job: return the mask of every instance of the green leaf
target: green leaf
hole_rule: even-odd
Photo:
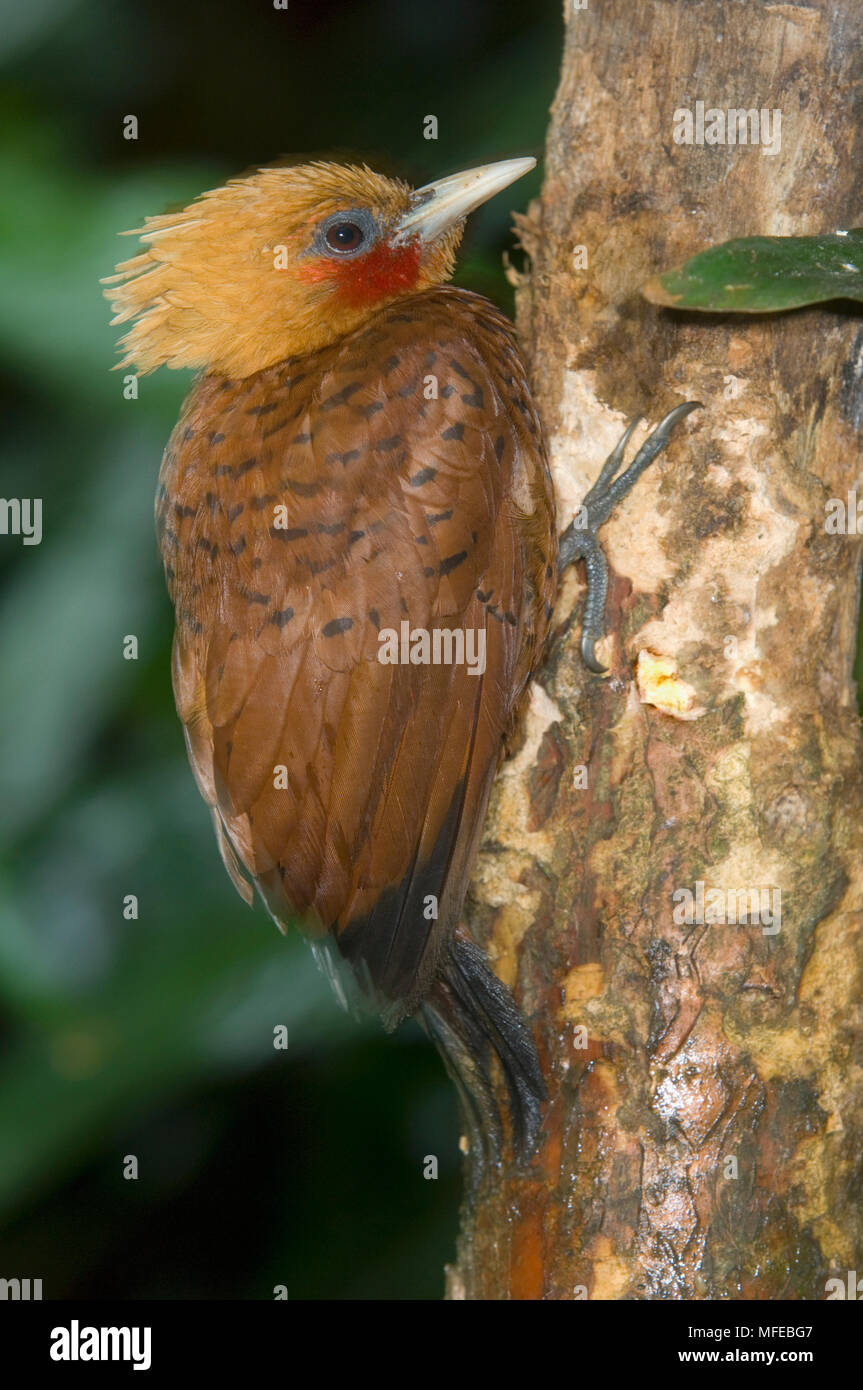
[[[653,303],[669,307],[711,311],[760,313],[780,311],[839,298],[863,301],[863,227],[811,237],[755,237],[735,239],[713,247],[693,257],[678,268],[652,278],[642,287],[643,296]]]

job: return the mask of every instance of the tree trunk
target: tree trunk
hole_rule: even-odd
[[[861,158],[859,116],[863,12],[855,0],[809,0],[809,4],[594,0],[568,13],[563,69],[549,133],[544,194],[519,227],[533,270],[519,292],[518,319],[549,444],[563,529],[629,417],[646,409],[652,422],[685,398],[703,401],[602,532],[611,567],[605,680],[587,673],[578,652],[583,580],[575,571],[562,583],[549,662],[533,686],[520,746],[500,772],[469,903],[470,926],[534,1026],[550,1089],[541,1149],[531,1172],[497,1172],[466,1205],[456,1265],[448,1271],[448,1297],[478,1299],[824,1299],[827,1278],[863,1267],[860,1209],[854,1195],[863,1136],[859,1023],[863,842],[860,733],[852,672],[857,626],[860,538],[825,530],[825,503],[858,485],[863,394],[863,338],[857,318],[834,305],[769,317],[683,315],[653,308],[637,293],[643,281],[713,243],[741,235],[815,233],[854,225]],[[781,111],[781,148],[675,143],[675,112],[704,106]],[[734,893],[761,891],[762,918],[733,925]],[[683,921],[684,889],[693,893],[695,922]]]

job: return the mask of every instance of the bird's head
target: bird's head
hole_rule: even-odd
[[[467,214],[534,166],[536,160],[524,158],[487,165],[445,178],[418,191],[363,167],[319,163],[263,170],[203,194],[180,212],[151,217],[136,232],[145,248],[104,281],[117,323],[133,323],[120,342],[125,357],[119,365],[147,373],[161,365],[201,368],[231,377],[244,377],[288,358],[320,349],[356,328],[385,304],[449,280]]]

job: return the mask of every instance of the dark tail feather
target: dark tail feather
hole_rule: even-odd
[[[472,941],[460,935],[452,937],[447,956],[419,1013],[459,1092],[472,1155],[483,1154],[497,1164],[502,1154],[502,1124],[489,1073],[490,1052],[497,1054],[507,1087],[514,1149],[517,1159],[526,1162],[533,1150],[540,1122],[540,1110],[546,1091],[533,1037],[510,993],[489,968],[484,952]]]

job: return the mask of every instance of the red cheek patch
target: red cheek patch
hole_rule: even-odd
[[[364,255],[339,260],[319,259],[303,268],[298,277],[308,282],[330,281],[339,300],[346,305],[355,308],[372,305],[393,296],[411,291],[417,283],[421,257],[421,245],[418,237],[405,244],[395,246],[383,241]]]

